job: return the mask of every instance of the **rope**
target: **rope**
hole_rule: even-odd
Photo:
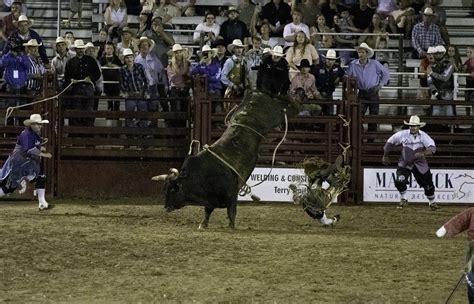
[[[258,135],[263,138],[264,138],[266,137],[253,128],[243,124],[237,123],[231,123],[230,126],[236,125],[234,126],[240,126],[248,129],[252,131]]]
[[[245,181],[237,170],[230,164],[216,153],[212,151],[208,145],[207,144],[203,146],[203,149],[207,151],[212,155],[222,162],[222,163],[228,167],[235,173],[236,173],[239,178],[242,182],[244,185],[245,183]]]
[[[189,147],[188,155],[191,155],[192,151],[192,148],[194,143],[198,143],[198,153],[200,150],[200,141],[198,140],[193,139],[190,144]]]
[[[7,125],[7,121],[15,109],[21,108],[40,103],[57,98],[65,92],[74,84],[76,84],[82,82],[89,83],[94,87],[95,87],[92,81],[86,77],[85,79],[79,80],[72,79],[70,84],[59,93],[53,96],[40,100],[21,105],[16,106],[7,108],[5,116],[5,126]]]

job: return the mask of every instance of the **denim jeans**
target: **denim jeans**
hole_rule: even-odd
[[[127,112],[132,112],[136,111],[147,112],[148,110],[148,101],[140,99],[126,99],[125,102],[125,108]],[[145,119],[140,119],[138,122],[138,126],[135,120],[131,118],[127,118],[126,121],[126,127],[147,127],[148,121]]]

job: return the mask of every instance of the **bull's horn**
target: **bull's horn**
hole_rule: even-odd
[[[167,174],[162,174],[164,175],[160,175],[152,177],[152,180],[155,181],[164,181],[166,180],[168,176]]]
[[[179,174],[179,170],[175,169],[176,168],[172,168],[168,171],[170,171],[169,177],[172,181],[173,180],[177,178]]]

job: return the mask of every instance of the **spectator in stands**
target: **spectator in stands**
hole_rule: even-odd
[[[322,48],[326,48],[326,46],[327,45],[332,46],[334,42],[334,37],[331,35],[321,35],[318,33],[330,33],[333,31],[326,25],[326,21],[325,16],[321,14],[317,16],[315,25],[310,27],[310,38],[311,44],[315,46],[316,48],[317,49]],[[327,37],[326,41],[326,45],[323,43],[323,37]]]
[[[40,114],[32,114],[29,119],[24,120],[25,128],[18,137],[15,147],[13,151],[8,158],[0,171],[0,197],[13,192],[20,186],[23,180],[35,183],[36,193],[38,197],[38,207],[40,211],[54,208],[54,204],[49,204],[45,199],[45,191],[46,177],[43,173],[41,167],[41,159],[46,158],[50,159],[52,157],[51,153],[46,152],[46,148],[42,146],[46,141],[40,136],[42,125],[50,122],[47,120],[43,120]],[[22,193],[27,189],[20,189],[19,192]]]
[[[366,43],[362,43],[359,47],[356,48],[359,58],[352,61],[346,73],[347,77],[356,77],[358,92],[358,98],[361,105],[362,115],[364,115],[368,108],[369,111],[369,115],[378,115],[379,111],[379,92],[381,88],[387,84],[390,78],[390,74],[389,70],[377,61],[373,59],[369,59],[374,55],[373,49],[369,47]],[[377,125],[372,123],[368,125],[368,131],[377,131]]]
[[[468,59],[464,62],[463,67],[463,72],[468,74],[469,72],[470,76],[466,77],[466,88],[472,90],[467,90],[465,93],[465,100],[468,101],[474,101],[474,90],[473,92],[474,86],[474,48],[472,47],[468,47],[467,49],[467,53]]]
[[[405,35],[405,39],[411,39],[412,27],[415,22],[416,16],[415,10],[411,6],[411,0],[401,0],[399,4],[397,9],[393,10],[389,16],[388,15],[389,26],[392,33],[402,33]]]
[[[156,1],[154,0],[140,0],[140,3],[142,7],[139,15],[140,27],[139,27],[141,30],[144,25],[143,30],[139,31],[140,34],[144,31],[149,29],[151,26],[151,20],[153,16],[153,14],[156,9]]]
[[[453,64],[455,70],[453,71],[456,73],[462,73],[463,70],[462,65],[463,65],[461,59],[458,48],[457,47],[453,45],[449,45],[447,48],[446,58],[448,59],[451,64]]]
[[[14,1],[11,6],[11,13],[8,15],[3,17],[3,36],[5,40],[13,33],[18,29],[16,24],[20,15],[22,14],[22,5],[21,1]]]
[[[433,10],[434,14],[432,22],[438,26],[439,28],[442,39],[446,45],[450,45],[450,40],[446,25],[447,18],[445,9],[439,6],[439,0],[425,0],[425,8],[429,7]]]
[[[435,62],[434,55],[436,52],[436,47],[429,47],[427,51],[426,57],[422,58],[420,62],[420,65],[419,69],[420,73],[424,73],[424,75],[420,75],[420,88],[428,88],[427,77],[427,73],[428,69],[431,69],[431,65]],[[429,99],[430,95],[429,90],[425,89],[420,89],[417,94],[417,99]],[[423,109],[419,107],[413,107],[413,112],[407,113],[412,115],[417,114],[421,115],[425,113],[422,112],[420,113],[417,111],[422,111]]]
[[[73,32],[71,31],[66,31],[64,35],[64,37],[66,40],[67,46],[69,49],[73,49],[75,43],[75,37]]]
[[[264,6],[262,12],[262,20],[269,24],[272,34],[271,36],[275,36],[282,37],[283,35],[283,30],[286,24],[290,23],[292,18],[291,17],[291,7],[285,2],[281,0],[272,0]]]
[[[87,42],[85,50],[84,48],[84,54],[91,57],[95,59],[96,62],[100,69],[101,64],[97,56],[98,50],[100,48],[93,46],[95,45],[91,42]],[[98,96],[101,96],[103,92],[103,76],[101,73],[101,77],[95,82],[95,93],[96,97],[94,101],[94,110],[98,110],[98,106],[99,100]]]
[[[269,23],[263,22],[260,27],[259,31],[257,31],[254,27],[252,32],[254,33],[253,35],[261,38],[262,40],[262,47],[264,48],[268,48],[272,49],[276,46],[279,45],[283,45],[283,42],[281,37],[272,37],[270,36],[271,32]]]
[[[340,82],[344,76],[344,72],[340,65],[337,61],[338,58],[335,50],[331,49],[327,51],[326,55],[322,55],[324,60],[319,64],[314,67],[311,72],[315,77],[317,90],[319,91],[320,99],[329,101],[333,100],[333,94],[337,86]],[[322,105],[322,115],[335,115],[334,106],[325,104],[327,105]]]
[[[43,76],[46,70],[39,57],[39,51],[38,51],[40,44],[34,39],[30,39],[27,43],[23,44],[26,50],[26,54],[30,63],[29,64],[28,75],[27,88],[27,92],[29,95],[36,96],[40,94],[41,92],[43,80]]]
[[[250,85],[252,89],[256,89],[257,75],[260,66],[262,62],[262,57],[263,53],[262,42],[261,38],[257,37],[252,37],[252,48],[245,53],[244,60],[246,63],[249,70],[248,76]]]
[[[375,48],[381,50],[375,52],[375,59],[388,68],[389,66],[389,61],[391,58],[391,53],[383,51],[384,50],[388,49],[388,42],[387,38],[389,37],[385,36],[377,36],[377,40],[376,43]]]
[[[359,31],[353,24],[349,9],[341,6],[340,11],[340,17],[338,22],[335,26],[335,32],[340,33],[344,33],[357,32]],[[336,44],[337,48],[347,49],[353,49],[357,44],[357,38],[352,35],[336,35]],[[351,51],[341,50],[340,53],[341,63],[345,65],[349,63],[352,59],[354,55],[352,50]]]
[[[226,45],[229,45],[236,39],[243,41],[247,41],[246,40],[249,36],[250,38],[250,34],[247,27],[245,23],[239,20],[239,13],[236,7],[231,6],[228,10],[228,19],[222,23],[220,30],[219,36],[225,41]]]
[[[127,112],[132,112],[136,111],[145,112],[148,110],[147,103],[150,97],[147,92],[148,86],[148,81],[144,69],[142,65],[134,62],[134,52],[130,49],[125,49],[122,55],[125,63],[120,69],[120,94],[125,100],[125,108]],[[143,128],[147,127],[148,121],[145,119],[139,119],[138,125],[132,118],[126,118],[126,127],[139,127]]]
[[[78,15],[78,21],[77,25],[78,27],[82,27],[82,1],[84,0],[70,0],[69,4],[70,14],[68,19],[64,20],[63,21],[63,25],[66,26],[70,26],[73,19],[76,14]]]
[[[246,24],[247,28],[250,28],[252,18],[256,10],[257,12],[258,10],[258,6],[250,0],[241,0],[238,6],[237,5],[237,9],[239,12],[239,16],[240,20],[244,22]]]
[[[288,76],[288,64],[284,56],[283,48],[277,44],[271,51],[269,56],[265,56],[261,65],[260,66],[260,70],[259,77],[257,80],[257,89],[271,95],[286,95],[289,88],[290,82]]]
[[[160,103],[157,98],[160,97],[158,86],[161,76],[165,72],[164,67],[161,61],[151,52],[154,46],[154,41],[144,36],[138,41],[136,50],[139,54],[135,59],[135,63],[139,63],[143,66],[147,80],[148,85],[147,92],[151,99],[148,103],[148,112],[158,112],[160,108]],[[165,111],[169,111],[167,102],[162,102],[161,105]],[[156,123],[154,120],[151,124],[152,127],[156,127]]]
[[[73,57],[75,56],[75,53],[69,51],[66,41],[63,37],[56,37],[55,48],[57,54],[52,60],[52,71],[56,74],[57,80],[57,86],[59,90],[62,90],[64,82],[64,76],[66,63]]]
[[[453,78],[454,67],[445,56],[446,50],[444,46],[440,45],[436,47],[436,52],[434,55],[435,62],[427,70],[427,80],[431,95],[435,97],[439,100],[449,101],[453,101],[454,77]],[[455,104],[450,104],[448,105],[432,106],[432,116],[455,116]]]
[[[30,28],[32,24],[31,19],[30,21],[26,15],[22,15],[18,18],[17,27],[18,25],[18,30],[12,33],[8,39],[7,43],[4,50],[4,54],[8,52],[12,44],[19,46],[21,46],[25,43],[32,39],[36,40],[40,46],[39,49],[39,53],[41,57],[42,61],[45,66],[48,70],[50,67],[49,60],[46,53],[46,50],[42,42],[42,40],[38,33]]]
[[[187,9],[195,5],[196,0],[190,0],[188,4],[182,7],[172,0],[157,0],[158,5],[156,7],[154,14],[154,16],[158,16],[162,18],[163,26],[168,29],[172,29],[173,25],[171,21],[173,17],[177,17],[181,16],[185,13]]]
[[[426,56],[426,50],[431,46],[443,45],[443,41],[441,37],[439,27],[432,22],[434,15],[433,11],[430,7],[426,7],[423,12],[423,21],[417,24],[413,27],[412,34],[412,44],[414,49],[417,53],[417,58],[422,58]]]
[[[211,49],[209,45],[204,45],[199,53],[200,60],[198,64],[192,68],[191,75],[205,75],[207,78],[207,95],[212,99],[212,112],[223,112],[223,107],[222,102],[214,99],[220,99],[222,95],[222,84],[220,78],[221,71],[221,67],[218,61],[213,59],[217,56],[217,49]]]
[[[16,95],[22,95],[27,93],[27,89],[28,73],[30,66],[30,62],[26,55],[22,53],[23,46],[19,45],[12,45],[9,52],[1,57],[1,64],[4,69],[4,78],[7,85],[6,89],[8,93]],[[22,99],[8,98],[5,105],[7,107],[14,106],[18,103],[24,103]]]
[[[343,7],[344,6],[340,5],[340,0],[330,0],[323,2],[320,6],[321,12],[324,16],[329,27],[333,28],[335,26],[334,17],[340,15],[340,11]]]
[[[302,12],[303,16],[302,19],[302,23],[303,23],[309,26],[312,25],[319,15],[321,14],[319,2],[318,0],[302,0],[298,1],[292,1],[291,4],[292,4],[291,8],[292,10],[297,9]]]
[[[152,22],[152,28],[150,31],[146,31],[143,35],[153,40],[155,44],[152,50],[153,54],[160,60],[165,67],[167,66],[168,62],[168,52],[171,46],[175,44],[173,37],[169,34],[165,32],[163,27],[162,18],[158,16],[154,16]]]
[[[144,35],[144,32],[150,30],[151,28],[151,22],[152,16],[151,16],[149,21],[149,16],[146,14],[141,13],[138,17],[139,25],[138,27],[137,36],[141,36]]]
[[[319,93],[316,87],[315,79],[314,75],[310,74],[311,65],[307,59],[302,59],[300,64],[298,66],[299,72],[295,75],[291,81],[289,92],[292,97],[302,102],[302,104],[299,115],[302,116],[315,116],[320,115],[322,106],[315,104],[315,100],[320,98]]]
[[[99,61],[101,68],[103,79],[106,83],[104,83],[103,88],[103,93],[107,96],[117,96],[120,91],[120,87],[119,83],[120,79],[120,73],[118,73],[119,69],[123,66],[122,62],[116,54],[115,45],[110,41],[105,43],[105,49],[102,57],[100,57]],[[120,100],[108,100],[108,111],[120,111]],[[112,81],[117,83],[108,83]]]
[[[219,35],[220,31],[220,25],[216,21],[216,15],[211,12],[207,12],[205,16],[205,20],[201,23],[196,26],[195,31],[193,35],[193,39],[195,43],[199,44],[201,46],[206,45],[211,46],[212,42],[216,40]]]
[[[101,29],[98,34],[98,38],[95,42],[94,40],[93,43],[96,47],[99,47],[98,54],[97,53],[98,58],[101,58],[103,54],[107,40],[107,36],[108,34],[106,30],[105,29]]]
[[[116,44],[116,54],[120,57],[122,53],[123,55],[123,50],[126,48],[132,49],[133,47],[133,39],[135,35],[134,34],[133,30],[127,26],[122,29],[121,38],[121,42],[120,42]]]
[[[118,42],[121,32],[124,27],[128,25],[128,16],[126,8],[122,0],[110,0],[109,6],[106,9],[104,15],[104,29],[106,29],[108,33],[109,39],[114,42]]]
[[[303,32],[304,32],[306,36],[309,40],[310,37],[309,26],[301,22],[302,20],[302,12],[298,9],[294,9],[292,12],[292,18],[293,22],[287,24],[284,28],[283,33],[283,37],[285,40],[285,47],[293,46],[294,40],[295,42],[296,33]]]
[[[297,67],[303,59],[307,59],[311,65],[318,64],[319,60],[319,56],[314,46],[310,44],[309,40],[304,32],[301,31],[296,33],[296,38],[293,46],[289,47],[286,54],[286,60],[289,65],[289,76],[290,82],[299,70]]]
[[[190,94],[189,92],[191,88],[191,79],[190,75],[191,69],[191,64],[189,60],[193,52],[183,47],[179,44],[173,45],[171,58],[168,64],[167,70],[167,74],[169,82],[170,92],[170,104],[172,112],[188,112],[188,106]]]
[[[354,6],[351,11],[351,14],[353,17],[354,26],[357,28],[362,32],[364,32],[371,24],[372,17],[375,13],[375,9],[368,6],[368,0],[360,0],[358,5]]]
[[[82,40],[75,40],[74,48],[76,53],[76,56],[72,58],[66,63],[65,72],[65,82],[64,84],[66,87],[72,84],[71,88],[67,93],[68,95],[77,96],[84,96],[80,99],[67,99],[64,104],[65,108],[75,110],[92,111],[94,107],[94,85],[101,76],[101,71],[95,59],[89,56],[85,55],[85,50],[86,46]],[[94,126],[94,118],[69,118],[69,126]],[[85,80],[91,80],[91,83],[80,82],[78,83],[72,83],[73,80]]]
[[[372,21],[368,28],[365,29],[364,33],[377,34],[381,34],[376,36],[371,35],[369,36],[365,35],[361,35],[359,39],[359,43],[365,42],[369,47],[373,48],[377,48],[377,42],[380,38],[381,37],[385,37],[385,39],[389,39],[385,29],[385,25],[381,20],[381,16],[377,13],[375,13],[372,17]]]
[[[247,89],[248,79],[248,68],[244,60],[243,53],[245,46],[240,39],[235,39],[228,47],[228,51],[233,55],[227,59],[222,70],[221,78],[221,82],[227,87],[226,90],[225,97],[242,97]]]
[[[3,11],[6,12],[10,12],[12,9],[13,3],[18,2],[21,4],[22,8],[22,12],[25,14],[27,13],[27,9],[26,4],[25,5],[26,0],[4,0],[3,3],[4,1]]]
[[[228,58],[226,55],[227,51],[227,45],[226,45],[224,40],[222,39],[216,39],[212,44],[212,48],[214,48],[217,50],[216,55],[214,59],[218,61],[220,65],[221,69],[225,66],[224,65]]]

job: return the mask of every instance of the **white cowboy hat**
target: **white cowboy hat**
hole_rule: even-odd
[[[23,44],[23,46],[32,47],[38,47],[42,45],[42,43],[39,43],[39,45],[36,39],[30,39],[28,42]]]
[[[55,46],[56,45],[60,43],[65,43],[67,46],[67,42],[65,38],[61,37],[57,37],[55,42]]]
[[[272,49],[270,48],[264,48],[263,53],[264,54],[272,54]]]
[[[422,14],[428,16],[432,16],[436,15],[431,7],[427,7],[423,10]]]
[[[446,53],[446,49],[443,45],[439,45],[435,47],[436,53],[444,53],[442,54]]]
[[[427,54],[433,54],[437,53],[437,48],[435,47],[429,47],[427,51]]]
[[[131,49],[127,48],[125,48],[122,52],[123,57],[125,57],[130,55],[134,55],[133,51]]]
[[[86,47],[86,46],[83,41],[84,40],[78,39],[74,41],[74,45],[71,46],[72,48],[77,49],[85,49]]]
[[[419,126],[421,128],[425,126],[426,124],[426,122],[420,122],[420,118],[416,115],[412,115],[414,116],[411,116],[409,122],[404,121],[404,124],[410,126]]]
[[[33,20],[28,18],[26,15],[20,15],[18,19],[19,20],[14,20],[13,22],[15,25],[19,23],[20,22],[28,22],[29,26],[31,26],[33,22]]]
[[[272,55],[275,56],[280,57],[284,56],[283,48],[281,46],[277,45],[276,45],[271,52]]]
[[[236,47],[243,48],[244,48],[248,45],[243,45],[242,41],[239,39],[234,39],[232,43],[231,44],[227,46],[228,51],[231,53],[232,53],[234,48]]]
[[[198,51],[198,54],[201,58],[203,54],[203,53],[207,52],[211,52],[213,54],[210,56],[215,57],[217,54],[217,49],[212,48],[208,45],[205,45],[203,46],[201,51]]]
[[[151,39],[145,36],[142,36],[136,41],[135,48],[136,51],[140,51],[139,50],[140,45],[144,42],[147,42],[150,46],[150,51],[154,48],[155,44],[154,40]]]
[[[374,53],[374,50],[367,45],[366,43],[363,43],[359,46],[355,47],[356,50],[360,49],[364,49],[366,50],[368,54],[368,58],[369,58],[373,57]]]
[[[32,124],[45,124],[49,123],[49,120],[42,120],[42,118],[40,114],[32,114],[29,119],[27,119],[22,123],[26,126],[30,126]]]
[[[184,51],[186,54],[188,59],[192,58],[193,50],[190,48],[183,47],[181,44],[174,44],[171,50],[167,52],[167,55],[171,57],[175,52],[180,51]]]
[[[229,6],[227,10],[227,13],[231,13],[229,12],[234,11],[238,13],[239,13],[239,11],[236,6]]]
[[[321,55],[327,59],[331,59],[336,60],[340,57],[337,57],[336,52],[335,50],[329,49],[326,54],[327,55],[322,54],[324,55]]]
[[[85,46],[87,47],[85,48],[94,48],[98,49],[99,47],[94,45],[92,42],[88,42]]]

